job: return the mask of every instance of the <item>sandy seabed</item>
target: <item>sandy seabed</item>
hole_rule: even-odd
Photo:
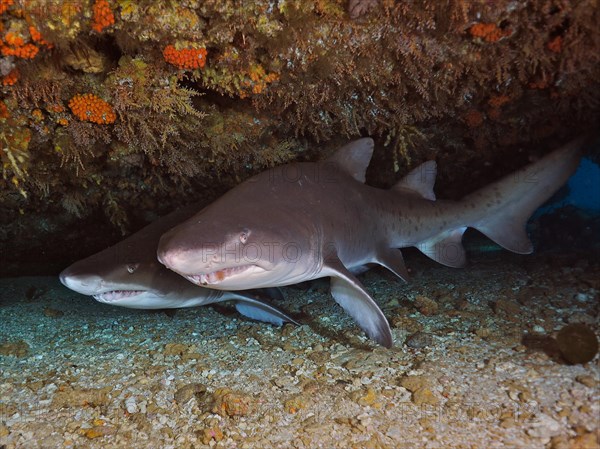
[[[598,448],[600,439],[600,363],[598,355],[588,364],[569,364],[561,358],[554,336],[569,323],[583,323],[598,335],[600,261],[591,257],[565,254],[518,256],[500,252],[475,255],[465,270],[448,269],[417,255],[408,255],[413,280],[405,285],[378,268],[361,277],[392,325],[395,346],[389,351],[370,342],[329,296],[326,283],[316,283],[304,289],[286,288],[283,306],[305,325],[277,327],[247,320],[225,307],[182,309],[172,313],[131,310],[107,306],[65,289],[55,277],[28,277],[0,279],[0,448],[464,448]]]

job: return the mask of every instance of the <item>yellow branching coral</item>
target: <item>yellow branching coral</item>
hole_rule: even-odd
[[[69,102],[69,106],[74,115],[76,115],[81,121],[87,121],[99,124],[106,124],[113,123],[116,119],[116,115],[110,104],[93,94],[76,94]]]
[[[0,161],[2,165],[2,175],[5,180],[10,179],[12,183],[24,197],[28,197],[26,193],[20,185],[20,181],[24,180],[27,176],[27,168],[29,160],[29,145],[31,138],[31,129],[21,126],[13,122],[11,126],[7,127],[7,132],[0,134]]]
[[[253,94],[260,94],[266,89],[267,85],[279,79],[279,75],[276,73],[269,73],[267,74],[262,66],[258,64],[254,64],[250,67],[249,74],[250,80],[245,80],[243,83],[244,87],[251,88]],[[244,91],[239,94],[243,98],[247,95]]]

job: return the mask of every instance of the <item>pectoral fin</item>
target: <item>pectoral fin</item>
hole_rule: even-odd
[[[284,323],[289,322],[300,326],[300,324],[280,309],[274,306],[265,300],[249,296],[240,295],[234,299],[236,308],[239,313],[249,318],[256,320],[265,322],[279,326],[282,326]]]
[[[391,330],[385,317],[379,307],[352,273],[346,269],[339,259],[333,260],[329,257],[327,264],[324,268],[324,272],[331,277],[331,291],[332,295],[336,301],[358,324],[368,337],[376,341],[386,348],[390,348],[393,344],[392,339]]]

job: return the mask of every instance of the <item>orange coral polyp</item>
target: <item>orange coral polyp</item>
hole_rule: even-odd
[[[44,39],[43,38],[40,31],[34,26],[30,26],[29,31],[32,41],[40,44],[45,46],[49,48],[53,47],[52,43],[49,42]]]
[[[4,38],[7,44],[9,45],[16,46],[16,47],[23,46],[25,42],[23,38],[20,36],[12,32],[8,32],[5,36]]]
[[[551,52],[556,53],[560,53],[562,49],[562,42],[563,40],[561,36],[556,36],[556,37],[547,43],[547,47]]]
[[[96,0],[93,6],[93,14],[92,29],[99,33],[103,31],[106,28],[114,24],[115,22],[115,17],[113,12],[107,0]]]
[[[469,28],[469,32],[471,36],[480,38],[487,42],[495,42],[511,34],[511,30],[508,29],[504,30],[500,28],[494,23],[476,23]]]
[[[22,46],[16,47],[2,46],[1,50],[2,56],[16,56],[17,58],[28,59],[32,59],[36,56],[39,51],[39,48],[33,44],[28,43]]]
[[[502,106],[510,101],[510,97],[505,95],[493,95],[488,101],[488,103],[491,107],[498,108]]]
[[[6,105],[4,102],[5,101],[0,100],[0,119],[7,118],[11,115],[10,114]]]
[[[165,61],[181,69],[185,69],[190,70],[205,67],[207,51],[205,48],[185,48],[178,50],[172,45],[167,45],[163,51],[163,56]]]
[[[483,116],[480,112],[475,109],[471,109],[464,115],[464,120],[469,128],[476,128],[480,126],[483,122]]]
[[[15,68],[7,75],[2,78],[2,84],[3,86],[7,86],[14,85],[17,81],[19,77],[19,73],[17,69]]]
[[[83,121],[87,121],[99,124],[106,124],[113,123],[116,119],[116,115],[110,104],[93,94],[76,94],[69,102],[69,106],[74,115]]]
[[[20,35],[13,32],[8,32],[4,37],[4,43],[0,42],[0,53],[4,56],[13,56],[24,59],[33,59],[39,51],[39,48],[35,45],[31,43],[25,43],[25,39]]]
[[[2,14],[8,10],[10,6],[11,6],[14,4],[14,0],[0,0],[0,14]]]

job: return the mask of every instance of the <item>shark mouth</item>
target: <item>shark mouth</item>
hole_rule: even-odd
[[[230,277],[244,272],[256,266],[252,264],[238,266],[226,268],[216,271],[205,274],[191,275],[184,276],[191,282],[197,285],[204,286],[218,283]]]
[[[145,291],[143,290],[115,290],[101,293],[93,296],[94,299],[101,302],[108,303],[118,301],[124,298],[128,298],[139,295]]]

